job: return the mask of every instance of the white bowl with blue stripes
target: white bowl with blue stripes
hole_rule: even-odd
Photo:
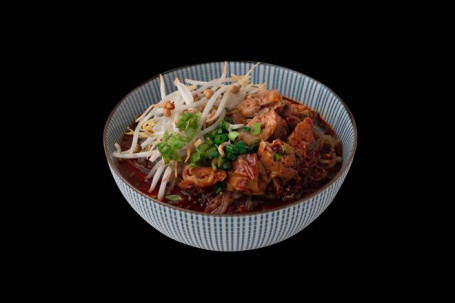
[[[276,209],[254,213],[223,215],[206,214],[178,208],[153,199],[141,193],[126,181],[121,175],[115,164],[115,160],[112,156],[115,142],[119,142],[127,126],[152,103],[160,99],[159,78],[155,77],[135,89],[122,99],[109,116],[105,126],[103,139],[105,152],[111,172],[122,194],[135,211],[145,220],[158,231],[179,242],[203,249],[219,251],[239,251],[255,249],[275,244],[297,234],[317,218],[332,202],[344,180],[352,163],[357,143],[357,131],[353,116],[339,97],[330,89],[314,79],[290,69],[270,64],[262,63],[253,72],[252,81],[256,83],[265,83],[267,87],[277,89],[284,95],[307,105],[319,112],[322,116],[334,129],[343,144],[343,165],[336,177],[322,188],[306,198]],[[220,76],[224,62],[216,62],[188,66],[172,70],[163,74],[167,91],[174,91],[173,82],[176,76],[180,79],[188,78],[206,81]],[[255,62],[228,62],[228,71],[237,74],[245,74]]]

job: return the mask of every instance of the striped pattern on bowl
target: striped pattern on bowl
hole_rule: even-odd
[[[145,220],[156,229],[174,240],[199,248],[220,251],[238,251],[254,249],[274,244],[293,236],[314,221],[332,202],[347,174],[351,165],[357,144],[357,131],[352,115],[342,101],[327,87],[315,80],[298,72],[283,67],[263,63],[256,68],[251,76],[254,83],[265,83],[268,88],[276,88],[284,95],[307,105],[319,112],[322,116],[334,129],[343,144],[343,166],[337,177],[321,189],[308,197],[281,208],[264,212],[230,215],[216,215],[200,213],[177,208],[155,200],[141,193],[126,182],[117,170],[112,154],[114,150],[114,143],[119,142],[122,135],[128,125],[151,104],[160,100],[159,81],[157,76],[135,89],[125,97],[113,111],[107,121],[104,132],[104,146],[110,169],[120,190],[133,209]],[[173,70],[163,74],[167,92],[174,91],[173,80],[177,77],[182,80],[187,78],[205,81],[219,77],[223,66],[223,61],[189,66]],[[255,64],[251,62],[228,62],[228,73],[244,74]]]

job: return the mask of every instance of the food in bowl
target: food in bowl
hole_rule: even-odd
[[[314,109],[281,95],[278,90],[250,82],[250,76],[257,64],[244,75],[231,74],[229,78],[226,63],[219,78],[208,81],[186,79],[182,82],[177,77],[174,82],[177,89],[167,95],[162,76],[160,83],[161,100],[149,106],[126,130],[120,142],[115,145],[116,150],[112,155],[117,159],[116,164],[121,174],[131,185],[150,197],[180,208],[206,213],[219,214],[245,213],[273,209],[302,199],[318,190],[335,177],[342,167],[342,144],[331,126]]]

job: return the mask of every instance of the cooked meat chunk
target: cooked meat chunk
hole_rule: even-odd
[[[253,117],[261,108],[261,103],[259,99],[251,96],[248,96],[245,100],[240,103],[237,107],[240,111],[245,117]]]
[[[286,182],[293,178],[297,175],[297,170],[293,168],[296,167],[296,159],[293,148],[287,144],[278,139],[270,143],[263,141],[259,144],[258,155],[260,160],[268,172],[270,171],[270,177],[273,179],[279,177],[282,181]]]
[[[240,132],[239,136],[237,137],[238,139],[243,141],[248,145],[256,143],[260,141],[261,141],[259,135],[252,135],[251,133],[247,132]]]
[[[307,117],[301,122],[297,125],[292,133],[288,139],[289,144],[294,148],[295,154],[304,159],[311,155],[310,153],[315,141],[314,135],[313,122],[311,118]]]
[[[237,109],[233,109],[231,112],[231,116],[234,123],[237,124],[246,124],[247,122],[247,118]]]
[[[238,157],[238,158],[232,165],[232,169],[228,172],[227,189],[230,191],[239,192],[251,195],[259,195],[264,194],[266,188],[271,179],[267,174],[263,165],[258,159],[257,154],[246,154]]]
[[[265,108],[271,108],[273,109],[279,107],[281,104],[281,97],[280,93],[276,90],[272,90],[264,91],[252,96],[250,94],[243,102],[239,103],[237,107],[241,112],[244,116],[249,118],[254,117],[258,113],[260,109]]]
[[[199,167],[191,168],[187,165],[182,172],[183,181],[179,183],[179,188],[190,188],[194,186],[198,188],[203,188],[211,186],[218,182],[223,181],[227,175],[225,171],[221,170],[214,170],[210,167]]]
[[[292,116],[294,116],[304,119],[307,117],[313,118],[314,114],[314,112],[308,107],[302,104],[294,104],[294,103],[289,105],[290,111]]]
[[[286,121],[289,128],[289,130],[293,130],[302,120],[298,117],[294,116],[289,116],[285,118],[285,122]]]
[[[291,101],[286,100],[282,100],[281,105],[274,109],[284,120],[287,117],[291,116],[292,114],[290,105],[293,104]]]
[[[289,138],[289,139],[294,138],[302,140],[308,143],[310,143],[314,141],[315,140],[314,135],[313,122],[311,118],[305,118],[303,121],[298,124]]]
[[[288,128],[286,122],[272,109],[263,109],[261,113],[249,121],[247,125],[250,127],[257,123],[261,123],[261,131],[259,135],[259,139],[266,141],[269,139],[273,140],[274,139],[279,139],[286,140],[288,133]]]

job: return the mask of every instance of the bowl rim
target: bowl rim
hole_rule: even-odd
[[[351,165],[357,148],[358,137],[357,126],[354,117],[352,113],[346,104],[331,88],[319,81],[305,74],[283,66],[265,62],[260,62],[260,65],[267,65],[288,70],[306,77],[329,90],[339,101],[346,110],[353,126],[354,138],[352,152],[347,159],[346,164],[342,166],[341,170],[337,173],[333,179],[319,189],[307,196],[291,203],[267,210],[242,213],[224,214],[217,214],[207,213],[186,209],[171,205],[148,196],[140,191],[132,185],[122,176],[117,167],[113,162],[108,152],[107,141],[107,130],[113,116],[117,110],[126,100],[131,94],[144,85],[158,78],[160,74],[163,75],[182,69],[200,65],[219,64],[234,62],[232,63],[248,63],[255,64],[259,61],[241,60],[231,60],[229,61],[219,61],[195,63],[171,69],[154,76],[143,82],[128,92],[115,106],[110,113],[106,121],[103,132],[103,143],[105,155],[109,166],[112,167],[114,173],[129,187],[148,200],[162,205],[162,206],[197,215],[201,215],[217,217],[232,217],[249,216],[273,212],[292,207],[298,204],[304,203],[325,190],[338,180],[341,176]]]

